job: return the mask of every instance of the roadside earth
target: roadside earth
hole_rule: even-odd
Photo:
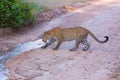
[[[119,80],[120,78],[120,45],[119,47],[120,41],[120,0],[100,0],[98,1],[92,2],[91,4],[74,10],[67,13],[57,18],[53,19],[41,27],[42,26],[38,25],[33,29],[29,32],[26,33],[26,35],[30,32],[29,36],[24,36],[29,38],[25,41],[31,41],[37,39],[39,35],[38,33],[42,34],[45,31],[53,28],[57,26],[61,26],[64,28],[69,27],[82,26],[88,29],[94,33],[100,40],[102,40],[104,35],[108,35],[109,36],[109,40],[108,42],[104,44],[100,44],[98,43],[90,37],[88,39],[91,44],[91,46],[89,50],[85,52],[81,50],[81,46],[77,51],[71,52],[68,50],[74,46],[74,41],[66,42],[63,43],[58,50],[54,51],[52,49],[55,45],[55,44],[45,49],[39,49],[25,52],[13,58],[6,62],[6,67],[10,70],[10,74],[8,76],[10,80]],[[34,39],[30,39],[29,37],[30,36]]]

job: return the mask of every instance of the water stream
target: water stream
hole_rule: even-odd
[[[26,51],[33,50],[39,48],[44,45],[44,42],[42,42],[42,39],[38,39],[40,40],[37,40],[33,42],[27,42],[22,44],[18,44],[15,48],[16,49],[11,50],[11,51],[6,53],[2,55],[0,55],[0,80],[8,80],[6,76],[4,75],[7,74],[10,72],[5,68],[4,63],[11,58],[13,58],[13,57],[22,53]]]

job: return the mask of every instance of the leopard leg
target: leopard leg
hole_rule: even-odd
[[[52,39],[51,38],[49,42],[48,42],[43,46],[40,48],[44,49],[52,44],[57,40],[53,38]]]
[[[77,39],[76,38],[75,47],[69,50],[71,51],[75,51],[79,46],[81,42],[81,40]]]
[[[63,41],[64,40],[60,39],[59,40],[57,43],[56,47],[54,48],[53,49],[53,50],[57,50],[62,43]]]
[[[90,44],[87,40],[87,37],[83,39],[82,44],[86,46],[81,50],[86,51],[90,48]]]

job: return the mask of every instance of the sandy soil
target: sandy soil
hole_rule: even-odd
[[[80,47],[77,51],[71,52],[67,50],[72,47],[73,47],[74,43],[73,41],[71,42],[64,42],[57,51],[53,51],[52,48],[54,45],[51,46],[46,49],[39,49],[31,51],[26,52],[10,60],[6,63],[6,67],[10,70],[10,74],[9,76],[10,80],[119,80],[120,78],[120,45],[119,47],[120,41],[120,0],[100,0],[95,2],[90,5],[88,5],[70,12],[58,18],[52,20],[46,24],[42,25],[44,27],[40,27],[40,24],[29,32],[26,32],[26,35],[23,37],[27,37],[26,41],[34,40],[39,36],[38,33],[41,34],[45,31],[50,29],[59,25],[63,27],[67,27],[82,26],[90,30],[98,37],[102,40],[104,35],[108,35],[110,39],[109,40],[108,42],[104,44],[100,44],[98,43],[90,37],[89,36],[89,41],[91,44],[91,46],[89,50],[85,52],[81,50],[81,48]],[[20,34],[19,38],[22,43],[23,36]],[[16,44],[17,42],[16,38],[14,38],[16,40]],[[12,44],[12,40],[10,40],[11,42]],[[32,38],[29,37],[31,36]]]

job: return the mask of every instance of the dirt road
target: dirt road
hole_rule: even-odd
[[[52,20],[46,24],[41,28],[37,27],[33,30],[32,34],[28,34],[29,36],[33,36],[34,39],[34,35],[39,33],[41,34],[45,31],[57,26],[68,27],[82,26],[88,29],[94,33],[98,38],[102,40],[104,35],[108,35],[110,39],[109,40],[108,42],[104,44],[100,44],[98,43],[90,37],[88,39],[91,44],[91,46],[89,50],[85,52],[81,50],[81,48],[74,52],[67,51],[69,50],[69,48],[73,47],[74,43],[73,41],[71,42],[64,42],[56,52],[51,49],[54,45],[51,46],[46,49],[39,49],[31,51],[26,52],[10,60],[6,63],[7,68],[10,70],[10,75],[9,75],[11,80],[17,79],[18,80],[119,80],[120,78],[120,27],[120,0],[101,0],[90,4],[92,5],[85,6],[79,9],[77,9],[58,18]]]

